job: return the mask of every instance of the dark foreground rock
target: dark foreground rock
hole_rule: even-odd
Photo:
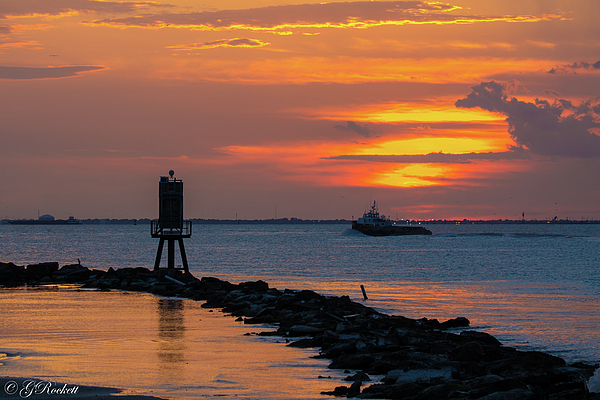
[[[145,268],[124,268],[106,271],[90,270],[78,264],[60,267],[53,262],[19,267],[10,263],[0,263],[0,283],[4,286],[53,282],[80,283],[83,288],[112,289],[147,292],[162,296],[173,296],[205,301],[202,307],[219,309],[249,324],[273,324],[278,330],[260,334],[284,337],[291,341],[290,346],[320,348],[319,357],[331,360],[330,368],[348,370],[348,384],[321,394],[346,397],[388,399],[432,400],[457,399],[510,400],[546,400],[600,399],[600,394],[589,393],[586,383],[598,366],[579,363],[568,365],[563,359],[541,352],[520,350],[504,346],[494,337],[486,333],[468,330],[469,321],[462,316],[442,323],[434,319],[412,319],[384,314],[351,300],[348,296],[323,296],[311,291],[276,290],[263,281],[234,284],[214,278],[197,279],[190,274],[177,273],[173,277],[177,282],[164,276],[164,271],[151,271]],[[374,374],[384,376],[377,384],[369,381]]]

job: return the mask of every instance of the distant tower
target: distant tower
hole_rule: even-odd
[[[172,169],[169,173],[170,177],[160,176],[159,187],[159,219],[151,221],[151,234],[153,238],[160,238],[160,240],[155,261],[154,270],[159,270],[165,239],[168,243],[168,266],[167,275],[173,275],[175,271],[175,240],[178,241],[183,267],[178,269],[182,269],[186,272],[189,272],[186,254],[183,242],[183,238],[187,238],[191,237],[191,230],[192,226],[191,221],[183,221],[183,182],[174,178],[174,172]]]

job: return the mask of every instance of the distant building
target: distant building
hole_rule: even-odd
[[[41,221],[54,221],[55,219],[55,217],[51,215],[47,214],[40,216],[39,219]]]

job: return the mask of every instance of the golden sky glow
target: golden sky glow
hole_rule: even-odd
[[[381,185],[385,185],[395,187],[413,187],[432,186],[437,185],[436,178],[440,178],[446,176],[446,173],[449,168],[437,165],[423,164],[412,164],[398,169],[390,173],[386,173],[375,181]]]
[[[259,0],[209,0],[200,4],[192,0],[122,1],[69,0],[41,2],[3,0],[0,4],[0,70],[2,137],[0,160],[5,176],[20,176],[12,193],[0,192],[3,218],[32,218],[41,210],[59,217],[148,218],[155,216],[154,187],[158,176],[173,168],[188,186],[188,217],[229,218],[237,212],[248,218],[269,218],[275,202],[293,218],[347,218],[361,210],[365,197],[376,197],[381,204],[425,218],[516,217],[524,210],[536,210],[541,218],[562,213],[599,218],[596,170],[600,167],[600,76],[598,3],[588,1],[522,2],[459,0],[453,2],[391,1],[322,2]],[[69,182],[67,193],[50,184],[57,177]],[[495,200],[507,196],[520,202]]]
[[[355,154],[395,155],[400,154],[411,155],[444,152],[456,154],[462,154],[478,152],[503,151],[506,150],[506,145],[500,146],[491,140],[486,139],[480,140],[472,138],[423,137],[411,139],[385,141],[361,148]]]
[[[386,26],[425,25],[471,24],[485,22],[500,22],[517,23],[549,21],[564,18],[559,13],[554,15],[530,16],[523,16],[471,17],[457,16],[453,18],[410,19],[382,20],[361,20],[349,16],[342,22],[307,22],[275,23],[271,24],[267,22],[262,25],[256,25],[254,20],[248,23],[227,23],[216,17],[208,22],[198,23],[191,23],[192,17],[188,23],[171,22],[164,19],[159,15],[154,19],[142,18],[119,20],[91,21],[83,24],[105,27],[127,28],[140,27],[149,29],[174,28],[203,31],[239,31],[276,32],[291,33],[296,30],[309,29],[365,29]],[[67,13],[53,18],[77,15],[77,13]],[[318,13],[319,5],[314,4],[310,7]],[[427,13],[419,12],[419,17]],[[320,6],[329,4],[321,2]],[[237,12],[243,13],[242,9]],[[38,17],[42,15],[34,15]]]
[[[374,141],[370,143],[348,143],[342,146],[328,143],[296,143],[291,148],[284,144],[258,147],[231,146],[220,150],[234,158],[236,163],[243,165],[263,162],[266,158],[277,170],[287,170],[290,166],[294,167],[286,172],[287,179],[294,181],[309,179],[321,185],[338,184],[346,178],[345,186],[364,186],[379,185],[403,188],[445,185],[452,184],[456,179],[461,179],[467,174],[472,177],[476,176],[478,171],[482,172],[481,176],[487,176],[491,171],[481,171],[481,166],[469,164],[465,165],[437,163],[384,163],[376,167],[370,166],[370,172],[366,172],[360,167],[355,167],[354,175],[341,174],[337,170],[336,177],[344,179],[336,179],[328,174],[319,174],[315,171],[334,170],[340,167],[323,160],[343,156],[362,156],[428,155],[432,153],[468,154],[473,153],[503,152],[507,150],[508,145],[505,140],[492,138],[444,137],[422,137],[397,140]],[[353,169],[346,165],[342,168],[348,173]],[[307,175],[307,171],[312,171],[313,175]]]
[[[423,123],[434,122],[466,122],[470,121],[499,123],[506,118],[501,115],[478,109],[460,110],[450,103],[442,104],[433,104],[426,102],[420,103],[372,104],[367,104],[358,106],[330,109],[323,109],[319,108],[298,110],[298,112],[307,115],[313,114],[315,117],[323,119],[351,119],[357,121],[382,122],[387,123],[410,122],[419,122]]]
[[[458,82],[464,83],[483,78],[494,73],[535,72],[547,65],[549,61],[476,59],[455,59],[441,65],[433,59],[424,60],[412,59],[393,59],[340,57],[291,57],[283,59],[266,54],[264,58],[247,60],[211,59],[199,58],[189,59],[189,55],[203,56],[207,53],[189,53],[191,45],[177,45],[171,47],[178,50],[172,56],[187,58],[165,60],[156,77],[189,80],[211,80],[221,82],[233,82],[259,84],[279,84],[330,83],[355,84],[373,82],[451,83]],[[273,45],[263,48],[266,51],[276,50]],[[484,113],[474,112],[480,115]]]

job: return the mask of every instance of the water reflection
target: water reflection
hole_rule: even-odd
[[[0,289],[0,358],[2,375],[50,380],[61,380],[71,384],[126,388],[126,394],[148,394],[173,400],[212,397],[268,400],[311,399],[320,398],[319,392],[341,385],[342,371],[327,370],[327,360],[310,358],[317,354],[317,350],[292,348],[271,338],[244,335],[249,331],[259,332],[273,327],[249,326],[201,307],[201,303],[182,299],[159,299],[152,295],[140,293],[89,291],[66,287],[53,289]],[[332,380],[317,379],[319,375],[332,376]]]
[[[186,329],[184,321],[184,302],[179,299],[166,299],[156,298],[158,314],[158,349],[157,354],[161,376],[167,373],[176,376],[181,372],[183,363],[185,362],[185,352],[187,347],[184,340],[184,336]]]

